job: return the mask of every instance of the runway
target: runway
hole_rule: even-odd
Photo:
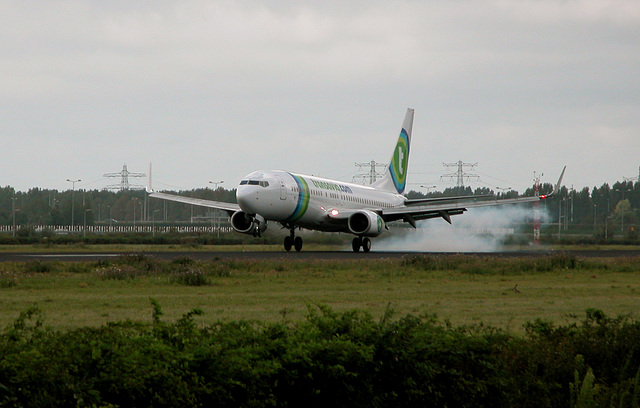
[[[623,257],[640,257],[640,250],[633,250],[581,250],[559,251],[549,250],[459,253],[453,252],[385,252],[355,253],[351,251],[309,251],[295,252],[273,251],[168,251],[132,252],[120,251],[104,252],[77,252],[61,253],[29,252],[0,252],[0,262],[25,262],[37,260],[44,261],[83,262],[93,262],[101,260],[111,260],[121,256],[132,254],[142,254],[162,260],[170,260],[187,257],[196,260],[234,259],[243,260],[343,260],[347,261],[358,260],[398,259],[406,256],[421,255],[456,256],[498,257],[503,258],[539,257],[562,253],[568,253],[580,257],[618,258]]]

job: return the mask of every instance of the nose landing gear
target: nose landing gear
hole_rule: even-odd
[[[370,251],[371,247],[371,242],[370,238],[366,237],[354,237],[352,243],[352,248],[354,252],[359,252],[360,248],[362,248],[363,252],[367,253]]]
[[[267,222],[262,216],[258,215],[256,215],[253,219],[252,221],[253,225],[253,233],[252,233],[254,237],[261,237],[262,232],[264,232],[267,228]]]

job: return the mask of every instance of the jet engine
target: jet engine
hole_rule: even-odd
[[[231,217],[231,225],[234,230],[241,233],[249,234],[255,236],[260,236],[267,228],[267,222],[262,216],[258,215],[254,216],[246,214],[244,211],[239,210],[234,213]]]
[[[356,235],[360,236],[375,237],[381,234],[385,227],[384,220],[375,212],[368,210],[362,210],[350,215],[348,219],[348,227],[350,232]]]

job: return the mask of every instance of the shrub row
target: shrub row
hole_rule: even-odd
[[[428,271],[454,271],[473,274],[498,274],[509,275],[527,273],[549,272],[564,270],[585,271],[640,272],[640,257],[606,258],[586,258],[567,253],[559,253],[546,256],[503,258],[495,256],[418,254],[405,256],[398,260],[389,260],[373,263],[366,260],[349,262],[328,260],[301,260],[297,261],[269,260],[243,260],[214,258],[210,260],[198,261],[188,257],[182,257],[167,262],[143,253],[132,253],[119,256],[111,260],[69,263],[35,260],[4,265],[3,271],[14,270],[18,272],[31,273],[44,273],[67,272],[82,273],[107,268],[127,268],[135,271],[135,275],[143,275],[152,272],[162,272],[169,273],[191,269],[204,269],[210,276],[230,276],[232,271],[243,271],[258,272],[266,270],[275,270],[280,272],[288,270],[309,270],[313,269],[350,270],[357,264],[364,268],[380,271],[386,273],[404,274],[411,270]]]
[[[79,406],[176,407],[214,406],[219,407],[262,407],[285,406],[327,407],[424,406],[497,407],[639,406],[640,323],[623,318],[609,318],[597,310],[589,310],[583,322],[557,327],[548,322],[536,321],[528,324],[526,337],[514,337],[496,329],[481,326],[455,327],[441,323],[433,316],[407,316],[395,318],[390,310],[380,321],[361,311],[337,313],[323,306],[310,307],[307,319],[298,325],[287,322],[272,324],[242,321],[201,327],[195,322],[200,310],[193,310],[174,323],[164,323],[160,306],[153,301],[152,323],[146,324],[124,322],[93,328],[57,331],[44,328],[36,308],[25,312],[0,336],[0,406],[57,407]]]
[[[196,260],[186,257],[165,261],[140,253],[134,253],[107,260],[93,262],[76,262],[70,263],[35,260],[26,262],[6,263],[0,272],[0,288],[12,287],[20,284],[20,277],[27,274],[66,273],[94,273],[100,278],[107,280],[130,280],[151,274],[168,275],[171,282],[194,286],[212,284],[212,278],[232,276],[234,272],[257,272],[274,271],[278,272],[293,271],[337,271],[361,268],[387,276],[405,275],[415,271],[454,271],[470,274],[489,274],[514,275],[551,272],[564,270],[579,271],[606,271],[630,273],[640,271],[640,257],[628,257],[615,259],[579,258],[572,254],[557,254],[544,257],[504,258],[488,256],[464,255],[439,255],[423,254],[406,256],[398,260],[389,260],[373,263],[366,261],[341,262],[335,261],[313,261],[305,260],[284,262],[280,260],[265,261],[228,259]]]
[[[401,261],[402,266],[431,271],[447,270],[473,274],[504,274],[537,273],[564,270],[603,270],[621,272],[640,272],[640,257],[628,257],[611,259],[605,258],[589,258],[579,257],[571,253],[560,252],[545,256],[540,256],[509,258],[503,258],[495,256],[461,255],[418,254],[405,256]]]

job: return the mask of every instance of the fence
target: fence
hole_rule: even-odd
[[[145,224],[143,225],[88,225],[85,227],[81,225],[68,226],[50,225],[44,225],[16,226],[16,230],[27,228],[35,230],[36,232],[51,231],[56,234],[63,235],[73,233],[153,233],[151,232],[162,233],[174,232],[181,233],[229,233],[233,231],[232,227],[223,226],[185,225],[151,225]],[[14,230],[12,225],[0,225],[0,232],[12,233]]]

